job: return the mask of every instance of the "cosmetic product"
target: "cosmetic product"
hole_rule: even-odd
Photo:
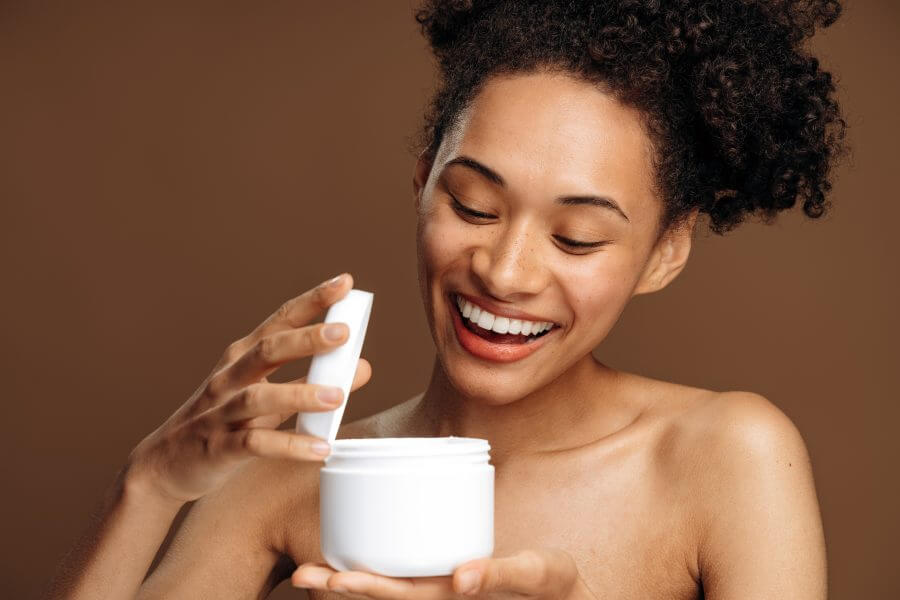
[[[489,464],[489,443],[482,438],[446,437],[336,439],[320,473],[320,517],[321,551],[328,564],[339,570],[360,570],[393,577],[449,576],[459,565],[472,559],[492,556],[494,541],[494,466]]]
[[[373,293],[354,289],[328,309],[324,322],[345,322],[350,330],[346,343],[313,357],[307,378],[308,383],[339,386],[344,392],[344,403],[332,411],[298,413],[296,431],[328,440],[331,448],[319,476],[321,555],[336,570],[360,570],[392,577],[448,576],[465,561],[492,555],[494,542],[494,466],[488,463],[490,446],[486,439],[458,437],[415,437],[336,439],[356,370],[373,303]]]

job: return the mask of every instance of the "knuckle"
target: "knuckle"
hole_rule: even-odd
[[[252,384],[243,389],[240,395],[240,400],[241,408],[250,411],[257,409],[262,401],[262,384]]]
[[[278,345],[278,339],[270,335],[260,339],[256,346],[256,354],[261,361],[266,364],[272,364],[277,359]]]
[[[278,308],[275,312],[275,318],[278,320],[288,320],[292,312],[292,301],[287,301],[278,307]]]
[[[205,457],[209,458],[216,454],[221,446],[221,436],[211,432],[202,436],[203,454]]]
[[[287,454],[297,454],[299,449],[297,446],[297,437],[293,435],[289,435],[286,439],[285,447]]]
[[[307,327],[302,330],[302,342],[305,348],[311,351],[314,351],[323,347],[324,347],[324,343],[322,334],[322,330],[325,324],[318,324],[312,327]]]
[[[203,390],[203,394],[208,400],[213,401],[218,397],[219,397],[224,390],[225,386],[224,375],[214,375],[208,379],[206,384]]]
[[[321,310],[328,307],[330,303],[329,302],[328,291],[325,287],[319,286],[312,290],[310,301],[313,305],[315,307]]]
[[[247,451],[254,454],[258,454],[261,448],[260,445],[261,441],[259,437],[259,430],[252,428],[244,430],[241,440],[241,446]]]
[[[223,354],[224,362],[229,363],[233,362],[240,357],[243,344],[243,339],[232,342],[232,343],[227,346]]]
[[[533,550],[527,549],[519,552],[519,558],[527,567],[527,571],[531,574],[535,585],[541,586],[546,584],[548,579],[548,571],[546,563],[541,554]]]
[[[316,405],[319,403],[316,394],[318,388],[314,385],[302,384],[293,386],[293,403],[296,408],[301,409],[309,405]]]

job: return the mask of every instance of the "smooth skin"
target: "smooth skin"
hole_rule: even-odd
[[[592,357],[632,297],[664,289],[683,270],[690,252],[695,213],[686,225],[657,236],[656,221],[662,206],[652,187],[649,145],[638,114],[595,87],[562,73],[540,72],[491,78],[432,159],[420,155],[414,173],[420,291],[436,351],[431,379],[425,391],[380,413],[342,426],[337,437],[469,436],[489,439],[495,472],[495,555],[463,564],[451,576],[408,579],[332,570],[319,551],[318,462],[259,458],[251,461],[194,504],[158,568],[141,587],[138,598],[263,598],[283,579],[308,590],[312,600],[346,597],[415,599],[419,598],[676,599],[826,598],[826,571],[824,537],[808,453],[796,426],[768,399],[748,391],[719,392],[656,380],[611,368]],[[460,291],[560,323],[554,339],[528,358],[500,365],[472,357],[455,340],[449,292]],[[604,207],[556,203],[560,195],[601,195],[611,197],[628,218]],[[461,156],[473,158],[502,177],[503,185],[480,169],[449,162]],[[475,595],[462,594],[468,570],[475,572]],[[143,517],[162,522],[145,503]],[[604,242],[587,250],[571,242]],[[146,541],[131,540],[130,552]]]
[[[327,453],[327,442],[314,437],[275,429],[296,412],[333,410],[343,400],[341,388],[304,383],[305,377],[286,383],[268,383],[267,376],[288,361],[327,351],[345,342],[349,331],[345,323],[306,325],[352,288],[352,276],[343,274],[286,302],[250,334],[230,344],[210,374],[176,412],[135,447],[107,494],[100,514],[61,565],[47,592],[46,598],[134,598],[154,556],[180,508],[185,504],[222,491],[223,484],[258,459],[321,462]],[[366,384],[371,375],[371,366],[361,358],[351,390]],[[316,452],[313,446],[317,442],[325,442],[326,452]]]

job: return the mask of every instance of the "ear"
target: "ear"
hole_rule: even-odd
[[[647,261],[645,268],[631,296],[655,292],[664,288],[683,270],[690,253],[693,233],[699,209],[694,209],[683,226],[678,227],[667,232],[660,238]]]
[[[418,214],[421,206],[422,195],[432,167],[433,161],[433,157],[427,154],[427,149],[421,152],[418,157],[415,166],[413,179],[413,183],[415,199],[415,206]]]

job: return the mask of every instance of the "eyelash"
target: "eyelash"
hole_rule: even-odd
[[[558,240],[565,245],[575,248],[589,249],[594,248],[601,247],[609,243],[609,241],[589,242],[581,242],[565,238],[561,236],[553,236]],[[475,218],[487,219],[496,218],[492,215],[473,210],[460,203],[456,197],[450,194],[454,204],[453,208],[457,211]]]

